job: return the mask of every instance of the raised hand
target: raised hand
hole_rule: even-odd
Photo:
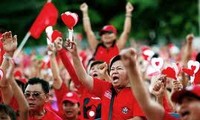
[[[186,36],[186,40],[188,43],[192,43],[193,39],[194,39],[194,35],[193,34],[189,34]]]
[[[126,11],[127,13],[131,13],[134,9],[134,8],[130,2],[129,1],[126,5]]]
[[[47,49],[48,49],[48,53],[49,52],[55,53],[56,52],[56,48],[54,44],[48,44]]]
[[[182,90],[183,88],[183,86],[181,82],[177,80],[174,80],[172,83],[172,85],[173,89],[172,87],[173,92]]]
[[[2,36],[1,40],[3,44],[3,48],[6,52],[6,53],[10,54],[14,55],[13,54],[17,47],[17,35],[12,36],[12,32],[10,31],[8,32],[6,32],[2,34]]]
[[[165,90],[167,77],[165,76],[161,76],[152,84],[151,88],[152,88],[150,91],[152,94],[158,97],[162,97],[164,94],[164,92]]]
[[[72,55],[78,56],[77,46],[75,42],[74,41],[73,39],[72,41],[68,39],[64,42],[63,47],[69,51]]]
[[[88,5],[85,3],[84,3],[80,5],[80,10],[83,12],[87,12],[88,10]]]
[[[108,74],[108,66],[106,62],[103,63],[98,65],[98,68],[99,76],[101,79],[105,79],[105,80],[110,82],[111,81]]]
[[[123,49],[120,53],[122,60],[123,63],[126,68],[135,67],[136,67],[136,52],[133,48],[129,48],[127,49]]]

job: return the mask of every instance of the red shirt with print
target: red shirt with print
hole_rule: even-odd
[[[113,107],[112,118],[114,120],[123,120],[132,118],[137,116],[144,117],[144,114],[139,106],[139,105],[133,95],[131,88],[127,87],[128,88],[123,88],[122,90],[117,93],[114,99]],[[112,94],[111,90],[112,84],[108,82],[107,82],[94,78],[94,84],[92,92],[93,93],[101,98],[102,102],[102,120],[108,120],[109,110],[110,102]]]
[[[91,92],[84,87],[81,87],[78,89],[81,94],[80,101],[81,118],[81,119],[86,120],[86,119],[89,120],[94,120],[98,118],[101,118],[101,99],[98,97],[90,93]]]

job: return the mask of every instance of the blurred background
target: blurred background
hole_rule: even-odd
[[[132,29],[128,45],[133,40],[140,41],[145,43],[149,45],[158,44],[163,44],[173,42],[178,45],[180,45],[181,41],[185,40],[185,36],[190,33],[193,33],[197,38],[199,35],[199,21],[198,10],[199,0],[127,0],[134,5],[134,10],[132,14]],[[82,23],[82,14],[79,8],[82,3],[85,2],[89,5],[89,14],[93,30],[98,36],[98,32],[104,25],[109,24],[113,24],[117,29],[120,34],[123,29],[124,20],[125,16],[125,6],[127,2],[126,0],[51,0],[57,8],[59,12],[59,17],[55,26],[52,27],[59,30],[64,33],[66,38],[68,32],[66,27],[62,21],[60,15],[64,12],[69,11],[77,13],[79,17],[78,24],[74,27],[74,31],[78,37],[77,37],[81,42],[83,47],[88,47],[86,38]],[[19,43],[20,43],[30,28],[43,6],[47,1],[43,0],[1,0],[0,7],[0,29],[5,31],[11,30],[13,34],[17,34]],[[44,31],[39,39],[35,40],[34,38],[30,37],[24,47],[30,47],[46,45],[46,35]]]

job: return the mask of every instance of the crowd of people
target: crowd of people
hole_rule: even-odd
[[[129,1],[126,5],[126,9],[123,33],[117,38],[118,34],[117,29],[112,25],[105,25],[99,32],[101,40],[97,40],[92,28],[88,11],[88,6],[85,2],[80,6],[83,16],[83,24],[84,28],[90,48],[91,52],[83,52],[80,46],[76,43],[76,39],[63,38],[62,33],[58,30],[53,31],[50,38],[51,43],[47,45],[47,50],[41,59],[35,53],[28,55],[22,52],[15,58],[13,58],[18,44],[16,35],[12,35],[12,31],[6,31],[1,33],[0,70],[0,120],[93,120],[200,120],[200,113],[200,81],[200,53],[191,46],[194,38],[193,34],[188,34],[183,44],[180,49],[172,43],[161,47],[157,50],[150,46],[137,44],[133,46],[126,46],[126,43],[129,38],[129,34],[131,30],[131,19],[134,8]]]

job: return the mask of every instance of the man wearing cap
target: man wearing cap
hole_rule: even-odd
[[[78,94],[74,92],[70,92],[66,93],[63,97],[62,102],[63,113],[62,116],[63,120],[79,120],[80,106]]]
[[[178,104],[180,108],[178,110],[179,115],[180,113],[181,119],[182,120],[199,120],[200,118],[200,85],[194,85],[196,86],[191,86],[187,87],[184,89],[180,91],[174,92],[172,95],[172,101],[177,104]]]
[[[80,7],[81,10],[83,14],[83,21],[84,29],[86,33],[89,44],[93,51],[95,51],[93,57],[96,59],[94,60],[99,60],[104,61],[108,63],[111,58],[119,53],[119,49],[120,50],[125,47],[126,42],[128,38],[128,36],[131,30],[131,19],[133,8],[134,7],[130,4],[132,3],[127,3],[126,8],[126,17],[124,27],[124,29],[121,35],[117,41],[117,32],[116,28],[112,25],[108,25],[104,26],[100,31],[101,41],[100,43],[96,38],[94,33],[92,30],[89,17],[88,14],[88,7],[86,3],[83,3]]]

